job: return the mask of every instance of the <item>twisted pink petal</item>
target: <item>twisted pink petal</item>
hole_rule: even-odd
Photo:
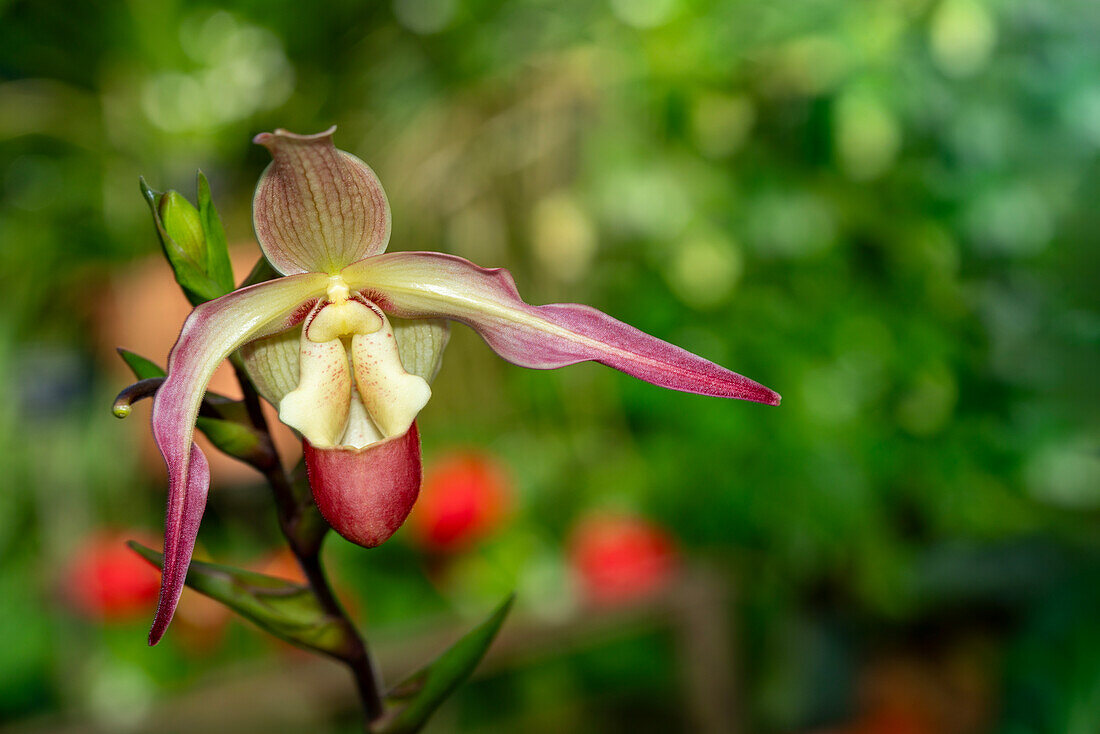
[[[200,305],[189,316],[169,357],[167,378],[157,392],[152,413],[153,433],[169,471],[169,491],[165,532],[165,554],[161,595],[149,640],[150,644],[156,644],[169,624],[181,593],[203,510],[209,481],[209,471],[203,454],[192,442],[194,425],[206,386],[218,365],[245,341],[276,333],[301,321],[312,305],[312,300],[324,293],[327,277],[322,274],[302,274],[254,285]]]
[[[588,306],[576,304],[532,306],[523,302],[508,270],[481,268],[461,258],[433,252],[389,253],[366,259],[346,268],[342,277],[389,313],[406,318],[444,317],[462,322],[474,328],[497,354],[522,367],[548,369],[593,360],[656,385],[686,392],[778,405],[781,396],[763,385],[641,331]]]
[[[199,527],[205,507],[210,478],[208,463],[202,451],[196,444],[191,443],[186,491],[176,491],[169,494],[164,542],[164,560],[161,588],[153,624],[149,634],[149,645],[156,644],[164,634],[171,620],[183,589],[190,559],[193,553]],[[167,559],[175,559],[171,564]]]

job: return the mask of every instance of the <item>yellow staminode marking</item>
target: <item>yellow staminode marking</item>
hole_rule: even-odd
[[[330,276],[330,280],[327,292],[327,297],[329,302],[335,304],[342,304],[348,300],[350,293],[350,289],[345,280],[339,275]]]
[[[351,300],[330,303],[320,310],[308,326],[306,334],[309,340],[316,343],[322,343],[348,336],[371,334],[380,330],[383,325],[382,318],[371,309],[361,303]]]

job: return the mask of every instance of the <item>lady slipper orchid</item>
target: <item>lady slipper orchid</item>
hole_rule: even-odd
[[[319,134],[263,133],[253,140],[269,150],[274,160],[261,176],[253,201],[254,230],[265,257],[283,277],[243,288],[197,306],[186,321],[169,358],[167,378],[157,392],[152,417],[154,435],[170,472],[162,588],[149,643],[156,644],[169,624],[183,586],[210,482],[207,461],[191,439],[207,382],[222,361],[238,350],[259,392],[279,409],[279,418],[302,435],[306,465],[316,504],[330,525],[345,538],[369,548],[383,542],[404,522],[418,493],[421,476],[420,447],[415,418],[431,396],[430,385],[447,339],[445,318],[469,325],[503,358],[525,368],[552,369],[591,359],[664,388],[778,405],[780,396],[762,385],[640,331],[590,307],[576,304],[529,305],[522,301],[507,270],[481,268],[461,258],[434,252],[385,253],[391,225],[388,201],[374,172],[362,160],[333,147],[334,128]]]

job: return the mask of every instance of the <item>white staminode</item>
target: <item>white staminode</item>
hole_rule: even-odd
[[[283,397],[279,405],[280,420],[297,430],[317,449],[341,446],[360,448],[406,432],[432,394],[424,378],[408,373],[403,367],[393,330],[384,313],[373,304],[352,299],[329,288],[330,302],[320,304],[306,320],[299,346],[299,381],[297,387]]]

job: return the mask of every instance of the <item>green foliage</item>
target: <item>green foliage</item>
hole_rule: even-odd
[[[233,290],[235,286],[232,268],[229,258],[228,245],[224,228],[212,200],[209,182],[203,172],[199,171],[197,175],[198,209],[205,246],[206,259],[204,269],[210,279],[223,294]]]
[[[468,633],[438,658],[397,685],[385,698],[387,712],[382,721],[371,727],[378,734],[414,734],[424,727],[433,713],[464,681],[470,677],[496,637],[515,600],[514,594],[508,597],[486,620]]]
[[[162,378],[167,375],[166,371],[154,362],[131,351],[118,347],[117,352],[133,373],[135,377],[139,380],[158,378]]]
[[[186,585],[221,603],[268,632],[294,645],[338,657],[346,650],[347,642],[345,629],[321,608],[312,592],[305,586],[262,574],[222,565],[192,561],[187,574]],[[161,569],[163,562],[163,554],[131,541],[129,547],[154,565]]]

